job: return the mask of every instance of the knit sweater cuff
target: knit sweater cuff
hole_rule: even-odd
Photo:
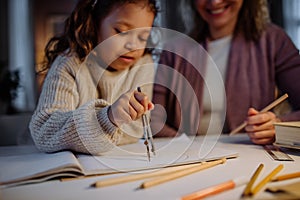
[[[111,150],[117,143],[119,140],[120,130],[111,123],[107,115],[107,109],[109,105],[106,101],[99,99],[98,100],[92,101],[86,104],[75,111],[73,117],[79,137],[85,147],[90,154],[95,155],[99,155],[104,152]]]
[[[96,115],[99,122],[101,126],[105,132],[112,135],[116,133],[118,129],[119,128],[115,126],[110,120],[108,116],[108,110],[110,106],[107,106],[98,110]]]

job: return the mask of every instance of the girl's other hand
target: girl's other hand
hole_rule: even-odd
[[[273,124],[274,122],[278,122],[280,121],[273,112],[267,112],[261,113],[253,108],[250,108],[248,111],[247,125],[245,129],[248,135],[253,143],[262,145],[267,144],[272,144],[275,140],[275,128]]]

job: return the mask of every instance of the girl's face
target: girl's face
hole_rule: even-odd
[[[195,3],[196,9],[203,19],[208,23],[212,39],[217,39],[224,36],[232,34],[234,31],[235,26],[237,22],[239,12],[242,6],[243,2],[243,0],[195,0]]]
[[[137,60],[143,56],[144,52],[154,19],[154,14],[148,6],[141,4],[128,3],[116,8],[111,11],[109,15],[104,18],[101,23],[98,38],[98,43],[101,43],[98,53],[99,52],[102,59],[105,63],[115,70],[123,70],[133,65]],[[111,36],[115,36],[111,38]],[[105,40],[109,38],[109,40]]]

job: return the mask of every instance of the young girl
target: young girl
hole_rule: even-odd
[[[135,142],[143,135],[140,118],[144,114],[149,110],[153,109],[153,105],[150,100],[152,96],[152,86],[154,74],[154,68],[150,53],[145,50],[153,23],[157,13],[156,0],[80,0],[71,15],[66,21],[64,35],[52,38],[46,46],[47,74],[37,107],[30,123],[30,131],[37,148],[45,152],[53,152],[66,149],[84,153],[98,155],[111,149],[116,145]],[[142,92],[135,91],[138,86],[142,86]]]

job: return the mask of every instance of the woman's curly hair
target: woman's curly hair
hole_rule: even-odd
[[[266,26],[270,21],[268,6],[267,0],[244,0],[241,9],[239,13],[238,19],[235,30],[235,34],[242,33],[247,40],[258,40],[263,31],[265,30]],[[209,36],[209,32],[208,25],[199,14],[196,9],[194,3],[195,0],[182,0],[181,10],[182,18],[186,28],[186,32],[194,39],[199,42],[203,41]]]

